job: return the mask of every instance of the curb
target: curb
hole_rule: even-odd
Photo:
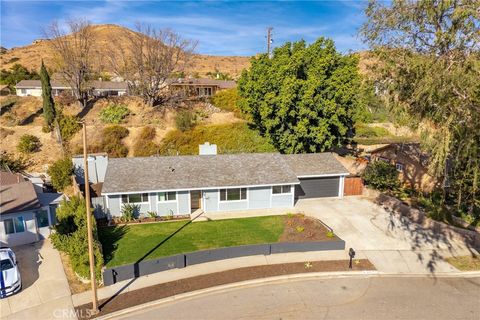
[[[480,271],[460,272],[456,273],[428,274],[421,273],[413,274],[384,273],[376,271],[353,271],[349,272],[326,272],[304,273],[279,276],[249,280],[202,289],[175,295],[124,309],[95,318],[102,320],[110,319],[138,311],[144,309],[180,300],[184,300],[205,294],[210,294],[227,291],[240,288],[245,288],[258,285],[276,283],[288,282],[305,279],[321,279],[344,278],[370,278],[374,277],[383,278],[397,277],[414,278],[460,278],[480,277]]]

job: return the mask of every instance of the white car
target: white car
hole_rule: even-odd
[[[20,272],[19,273],[16,257],[13,251],[9,248],[0,248],[0,271],[1,269],[0,278],[0,298],[3,298],[7,296],[11,295],[20,291],[22,286]]]

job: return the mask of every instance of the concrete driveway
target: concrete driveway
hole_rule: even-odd
[[[331,227],[338,236],[346,241],[347,248],[351,247],[371,260],[380,271],[403,273],[426,273],[458,271],[443,260],[444,257],[455,255],[464,255],[469,254],[470,250],[466,244],[451,238],[446,234],[436,233],[404,218],[400,218],[396,215],[388,212],[368,199],[360,197],[346,197],[342,199],[333,198],[301,200],[297,202],[296,208],[308,215],[318,218]]]
[[[16,255],[22,279],[22,289],[19,293],[4,299],[0,299],[1,319],[45,319],[76,318],[70,311],[73,307],[70,291],[58,251],[53,248],[49,240],[45,240],[37,243],[15,247],[12,248]]]

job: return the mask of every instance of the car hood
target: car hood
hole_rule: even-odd
[[[14,267],[7,270],[2,270],[2,273],[5,287],[11,286],[19,280],[19,276],[17,268]]]

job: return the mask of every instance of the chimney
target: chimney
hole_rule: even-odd
[[[217,145],[215,144],[210,144],[209,142],[205,142],[204,144],[199,145],[199,155],[216,155],[217,153]]]

